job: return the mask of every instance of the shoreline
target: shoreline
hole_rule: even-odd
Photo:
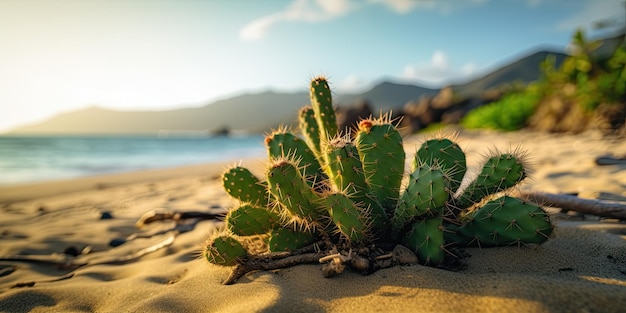
[[[247,164],[253,164],[258,163],[258,158],[224,161],[210,162],[199,164],[133,171],[89,176],[47,181],[17,184],[4,186],[0,186],[0,204],[34,200],[45,197],[66,195],[67,194],[92,190],[100,190],[109,188],[142,183],[156,182],[180,178],[185,178],[190,179],[209,176],[211,178],[218,177],[223,169],[230,165],[240,162]]]

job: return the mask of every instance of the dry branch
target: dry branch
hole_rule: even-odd
[[[586,199],[571,195],[563,194],[555,194],[539,192],[525,192],[523,191],[518,193],[520,197],[533,202],[548,206],[561,208],[561,209],[579,212],[579,213],[595,215],[601,217],[614,218],[622,220],[626,220],[626,203],[615,201],[607,201],[596,199]]]

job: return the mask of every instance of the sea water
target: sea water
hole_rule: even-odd
[[[262,135],[244,135],[240,136],[223,136],[180,138],[135,137],[88,136],[0,136],[0,185],[10,185],[133,171],[162,168],[222,161],[238,160],[253,157],[260,157],[266,155]]]

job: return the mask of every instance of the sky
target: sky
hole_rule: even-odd
[[[271,90],[279,92],[305,91],[309,80],[318,74],[327,76],[335,93],[361,92],[384,80],[433,87],[465,82],[538,49],[562,50],[567,46],[574,31],[581,27],[591,36],[600,36],[612,30],[594,30],[592,24],[600,20],[611,19],[623,24],[626,13],[623,0],[278,0],[256,1],[232,0],[0,0],[0,133],[16,127],[42,121],[58,114],[94,106],[117,110],[160,110],[202,106],[211,102],[240,94]]]

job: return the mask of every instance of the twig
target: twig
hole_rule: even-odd
[[[303,264],[308,264],[319,263],[319,259],[325,255],[322,253],[306,253],[302,254],[292,255],[276,259],[276,255],[271,254],[251,257],[246,260],[245,262],[234,267],[227,279],[222,283],[225,285],[230,285],[236,282],[240,278],[246,274],[255,271],[269,271],[293,266]]]
[[[601,217],[614,218],[622,220],[626,220],[626,204],[620,202],[597,200],[599,199],[585,199],[570,195],[564,194],[555,194],[539,192],[528,192],[520,191],[519,196],[527,200],[544,205],[551,206],[582,213],[596,215]]]

